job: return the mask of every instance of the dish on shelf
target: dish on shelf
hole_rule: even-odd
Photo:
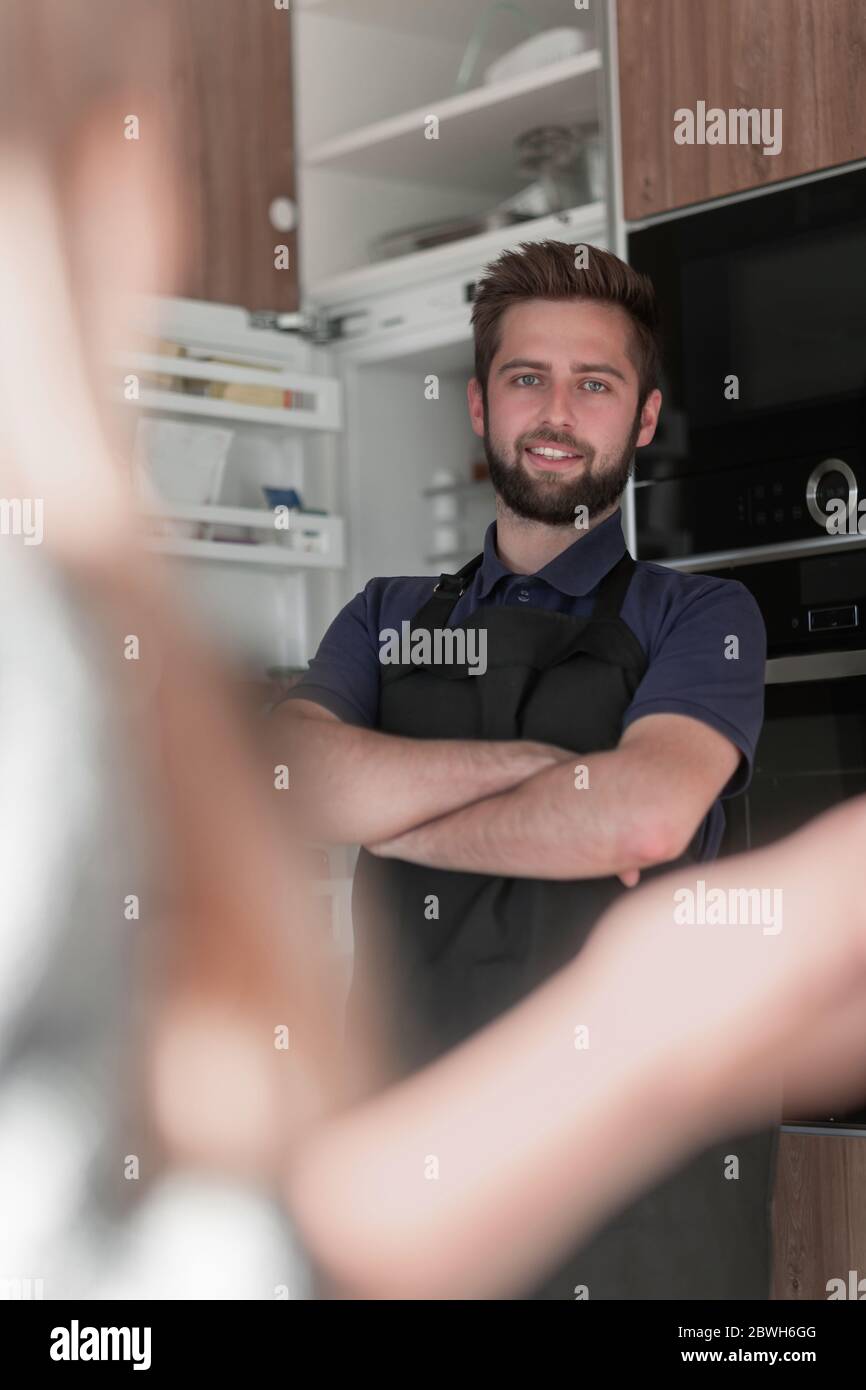
[[[221,427],[143,417],[137,421],[134,452],[137,492],[146,505],[164,504],[207,505],[218,500],[228,453],[234,436],[234,430]],[[158,523],[166,535],[190,538],[200,535],[200,522],[165,520]]]

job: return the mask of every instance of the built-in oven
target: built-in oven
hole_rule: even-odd
[[[745,794],[726,802],[725,854],[767,845],[850,797],[866,794],[866,164],[858,163],[657,218],[630,230],[627,259],[655,282],[663,333],[662,409],[654,442],[637,451],[633,490],[637,557],[739,580],[753,593],[765,619],[768,643],[764,722],[751,783]],[[843,1115],[802,1117],[817,1128],[866,1130],[866,1094],[862,1105]]]
[[[768,845],[849,798],[866,794],[866,536],[808,543],[795,543],[761,551],[730,551],[674,564],[679,568],[737,580],[745,584],[759,603],[767,629],[768,652],[765,692],[765,716],[750,786],[743,794],[724,803],[727,824],[722,853],[728,855]],[[786,1116],[786,1123],[835,1133],[866,1130],[866,1086],[862,1103],[840,1115]]]
[[[860,519],[866,522],[866,165],[859,164],[660,218],[629,233],[627,260],[654,281],[664,336],[663,405],[654,441],[637,451],[634,484],[635,525],[641,559],[675,558],[734,548],[752,548],[819,536],[856,493],[862,501]]]

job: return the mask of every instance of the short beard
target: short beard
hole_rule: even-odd
[[[623,493],[633,470],[636,441],[641,429],[639,407],[628,436],[621,450],[615,456],[603,455],[599,468],[595,469],[596,452],[585,443],[576,440],[577,451],[584,455],[584,472],[578,479],[563,484],[558,474],[529,476],[522,455],[510,465],[495,451],[490,437],[487,404],[484,408],[484,447],[493,486],[500,499],[512,513],[525,519],[551,525],[574,525],[577,507],[586,507],[588,523],[611,509]]]

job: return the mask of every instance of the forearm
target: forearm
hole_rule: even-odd
[[[669,857],[670,836],[662,824],[658,786],[643,786],[635,779],[633,764],[616,749],[582,759],[576,754],[545,769],[515,787],[434,820],[410,832],[372,846],[375,854],[443,868],[489,874],[558,879],[603,877],[660,862]],[[575,766],[586,766],[589,785],[575,785]]]
[[[285,715],[279,724],[277,745],[281,760],[289,762],[289,793],[307,835],[333,843],[366,844],[386,840],[480,800],[507,790],[568,755],[563,751],[527,741],[412,739],[359,728],[337,721]]]
[[[686,1105],[668,1055],[662,1066],[655,1054],[651,1027],[637,1045],[617,1045],[616,968],[603,961],[599,970],[584,956],[579,972],[571,966],[499,1021],[431,1067],[322,1131],[292,1169],[288,1190],[289,1206],[313,1255],[340,1292],[350,1297],[490,1297],[510,1294],[530,1284],[547,1267],[674,1162],[691,1143],[695,1124],[694,1104]],[[578,1050],[574,1029],[585,1023],[592,1046]]]

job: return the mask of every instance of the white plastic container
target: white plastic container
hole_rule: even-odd
[[[146,503],[153,501],[154,494],[165,504],[207,505],[218,501],[225,464],[235,431],[222,427],[143,417],[137,421],[135,454],[139,494]],[[190,537],[198,535],[200,523],[176,521],[164,523],[168,534]]]

